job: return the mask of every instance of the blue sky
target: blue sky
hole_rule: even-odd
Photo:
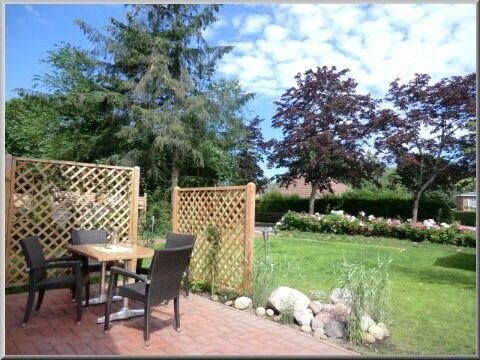
[[[407,81],[417,72],[428,72],[435,81],[446,76],[461,75],[475,71],[475,4],[438,5],[388,4],[366,5],[344,4],[290,4],[228,5],[222,7],[219,14],[220,20],[203,34],[210,44],[227,44],[236,46],[218,65],[219,75],[238,78],[244,89],[255,93],[256,97],[249,105],[248,113],[252,116],[258,115],[265,119],[262,127],[265,138],[279,137],[282,133],[270,127],[271,117],[275,111],[274,102],[290,87],[294,85],[295,74],[317,66],[334,65],[338,68],[348,68],[359,84],[358,91],[371,93],[374,97],[382,97],[388,88],[388,84],[397,77]],[[44,64],[39,62],[54,45],[64,41],[87,48],[92,47],[73,20],[81,19],[97,28],[106,25],[110,17],[122,19],[127,9],[120,5],[18,5],[8,4],[6,8],[6,92],[7,100],[15,95],[14,88],[31,88],[33,84],[32,78],[47,71]],[[263,165],[267,175],[271,176],[282,170],[268,169]]]

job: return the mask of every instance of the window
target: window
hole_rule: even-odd
[[[467,198],[467,207],[472,208],[476,208],[476,198]]]

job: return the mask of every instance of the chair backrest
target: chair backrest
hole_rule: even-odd
[[[43,249],[37,236],[28,236],[26,239],[22,239],[20,242],[23,252],[28,269],[29,268],[40,266],[46,263],[44,254]],[[47,274],[45,268],[36,270],[32,273],[35,281],[39,281],[45,278]]]
[[[148,296],[151,303],[153,304],[163,300],[167,300],[177,298],[179,295],[182,276],[186,268],[194,246],[186,246],[173,249],[167,249],[155,250],[155,252],[151,264],[148,277],[150,280],[149,291]]]
[[[96,244],[105,244],[107,241],[107,236],[108,234],[106,230],[98,230],[76,229],[71,229],[71,241],[73,245]]]
[[[196,238],[196,235],[192,234],[170,233],[168,233],[166,237],[165,249],[169,249],[188,246],[194,246]]]

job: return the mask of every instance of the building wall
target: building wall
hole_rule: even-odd
[[[464,211],[468,209],[468,199],[474,199],[477,197],[473,196],[456,196],[455,200],[456,206],[456,210],[459,211]]]

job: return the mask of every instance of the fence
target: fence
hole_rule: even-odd
[[[190,272],[192,279],[203,281],[210,281],[210,275],[208,261],[209,243],[205,240],[204,232],[209,224],[213,224],[221,232],[222,236],[220,249],[216,259],[217,263],[216,285],[226,290],[237,292],[250,293],[251,287],[253,264],[253,246],[255,207],[255,184],[250,183],[245,186],[214,187],[204,188],[175,188],[173,192],[172,205],[172,232],[195,233],[197,238],[190,266]]]
[[[47,257],[61,256],[67,253],[63,246],[69,241],[71,228],[102,228],[118,232],[120,242],[125,242],[129,237],[135,244],[137,240],[139,184],[139,167],[132,168],[15,157],[6,155],[6,203],[6,286],[23,285],[29,280],[25,270],[25,264],[19,241],[29,235],[37,235],[40,239]]]

